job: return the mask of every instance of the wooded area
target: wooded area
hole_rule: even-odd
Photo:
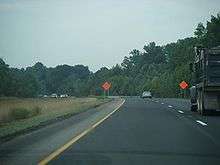
[[[220,13],[216,16],[211,16],[211,20],[207,22],[206,27],[200,22],[195,30],[195,36],[189,38],[181,39],[174,43],[170,43],[166,45],[160,46],[153,42],[143,46],[143,50],[134,49],[126,56],[121,64],[117,64],[110,69],[104,67],[94,73],[91,72],[87,66],[79,65],[72,66],[64,65],[60,65],[53,68],[48,68],[39,62],[32,66],[25,69],[10,68],[1,58],[0,60],[0,96],[31,97],[35,97],[42,95],[55,93],[60,94],[66,94],[74,96],[101,95],[102,93],[101,84],[106,81],[111,82],[112,86],[110,92],[111,95],[139,95],[144,90],[150,90],[154,96],[163,97],[180,97],[180,90],[178,85],[183,79],[191,84],[191,74],[189,68],[189,63],[193,61],[194,55],[194,46],[201,45],[208,48],[220,45]]]

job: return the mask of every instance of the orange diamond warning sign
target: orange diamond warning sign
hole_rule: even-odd
[[[112,86],[111,85],[109,82],[105,82],[102,86],[102,87],[105,91],[110,90],[108,89]]]
[[[179,85],[181,89],[186,89],[188,87],[188,83],[184,81],[182,81]]]

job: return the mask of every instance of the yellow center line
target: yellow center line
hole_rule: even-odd
[[[125,100],[123,100],[123,102],[113,111],[93,125],[81,133],[73,138],[68,142],[59,148],[43,159],[37,164],[40,165],[44,165],[48,163],[53,159],[59,155],[72,145],[88,133],[95,128],[105,120],[108,118],[115,112],[124,104]]]

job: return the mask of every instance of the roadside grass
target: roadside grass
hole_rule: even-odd
[[[103,103],[110,101],[110,99],[86,98],[73,98],[57,98],[27,99],[18,99],[14,98],[8,99],[0,99],[0,138],[1,138],[15,134],[18,132],[39,126],[43,123],[61,118],[66,116],[70,116],[84,111],[90,108],[96,107]]]
[[[100,99],[106,99],[107,97],[102,96],[104,95],[99,96],[93,95],[88,96],[90,97]]]

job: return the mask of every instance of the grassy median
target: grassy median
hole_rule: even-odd
[[[37,127],[45,123],[58,119],[67,117],[82,112],[86,110],[97,106],[110,100],[109,99],[89,98],[75,98],[69,97],[71,98],[53,98],[31,99],[4,98],[0,99],[0,139],[8,136],[12,136],[20,132]]]

